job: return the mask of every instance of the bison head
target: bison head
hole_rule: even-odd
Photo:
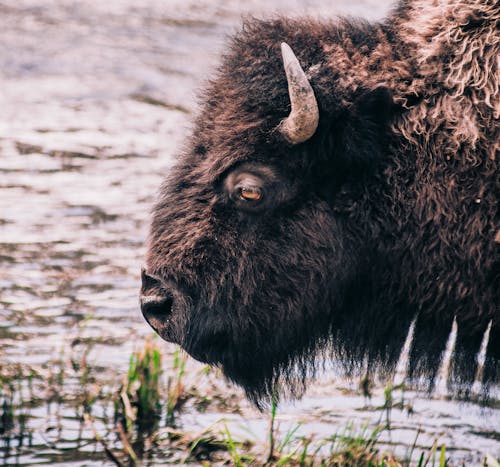
[[[164,340],[177,343],[196,359],[221,367],[226,376],[244,387],[251,399],[258,401],[272,394],[278,383],[295,395],[302,390],[305,377],[314,372],[316,355],[333,350],[352,366],[363,359],[368,348],[374,360],[387,361],[398,354],[384,342],[384,334],[393,333],[394,348],[400,347],[412,316],[388,321],[381,315],[376,338],[368,318],[361,319],[373,297],[378,296],[372,281],[374,266],[386,262],[374,246],[374,238],[381,232],[373,218],[372,196],[365,196],[375,184],[383,192],[378,176],[382,172],[390,138],[388,127],[394,103],[386,87],[351,85],[329,65],[316,24],[286,22],[262,23],[253,21],[236,37],[217,74],[208,87],[189,143],[166,181],[154,210],[146,264],[142,274],[141,306],[145,318]],[[369,36],[351,35],[365,53],[373,49]],[[323,27],[323,34],[332,43],[340,41],[337,29]]]

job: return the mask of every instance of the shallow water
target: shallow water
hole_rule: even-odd
[[[121,382],[130,355],[151,332],[140,316],[137,296],[149,211],[160,184],[186,134],[194,110],[196,91],[216,62],[227,35],[239,27],[241,16],[306,13],[323,18],[338,13],[362,15],[370,19],[382,18],[390,3],[375,0],[325,2],[318,0],[149,0],[145,1],[0,0],[0,365],[10,371],[23,371],[23,394],[26,401],[26,437],[18,432],[0,439],[0,451],[5,465],[95,465],[96,462],[108,464],[88,427],[82,427],[78,409],[39,382],[54,379],[71,363],[81,361],[87,350],[95,387],[106,393]],[[486,451],[500,458],[500,415],[498,410],[484,410],[476,405],[428,399],[418,394],[407,394],[414,406],[411,417],[405,411],[392,410],[393,429],[385,441],[404,456],[419,430],[417,447],[429,448],[435,440],[446,444],[449,456],[468,465],[478,464]],[[325,376],[300,402],[280,407],[278,418],[283,433],[300,421],[298,434],[328,437],[351,420],[361,427],[367,420],[375,424],[384,412],[372,408],[384,404],[381,390],[377,391],[368,408],[357,388],[339,388]],[[269,418],[241,402],[241,392],[216,380],[219,391],[227,391],[230,408],[217,405],[202,413],[187,404],[180,423],[185,430],[201,431],[225,416],[235,433],[263,440]],[[64,370],[64,398],[77,400],[82,395],[81,374],[78,371]],[[95,405],[96,429],[105,431],[110,406]],[[197,384],[202,385],[198,363],[188,364]],[[26,382],[29,371],[38,372],[31,393]],[[165,352],[173,350],[164,343]]]

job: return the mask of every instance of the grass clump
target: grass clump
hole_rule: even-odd
[[[291,428],[285,435],[277,450],[268,461],[267,466],[305,466],[309,467],[318,466],[345,467],[365,466],[376,467],[398,467],[402,465],[392,454],[381,451],[377,446],[383,427],[377,427],[370,429],[367,424],[358,431],[351,422],[341,432],[324,439],[316,439],[312,436],[295,436],[300,427],[300,423]]]
[[[173,375],[169,376],[167,382],[166,413],[166,425],[171,427],[175,426],[175,416],[182,406],[185,400],[184,396],[183,377],[185,374],[186,356],[177,348],[173,356]]]
[[[169,373],[166,386],[163,381],[164,372],[162,352],[156,340],[147,337],[142,348],[134,352],[130,358],[128,370],[121,387],[115,400],[115,411],[116,433],[120,440],[123,452],[129,464],[134,465],[139,465],[142,458],[154,450],[159,440],[158,433],[162,431],[161,424],[163,419],[167,427],[173,427],[175,423],[175,418],[184,401],[184,391],[183,380],[186,357],[178,350],[174,353],[173,364],[173,371]],[[104,439],[98,440],[104,447],[109,458],[118,465],[117,461],[118,457],[114,454],[115,460],[108,452],[108,442]],[[172,442],[178,437],[173,431]]]
[[[162,366],[162,355],[157,343],[151,339],[147,339],[142,349],[133,353],[130,359],[128,371],[120,392],[119,405],[117,409],[119,417],[127,433],[136,431],[140,434],[150,434],[158,428],[162,407],[162,394],[160,382],[163,371]]]

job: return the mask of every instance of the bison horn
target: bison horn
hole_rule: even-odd
[[[306,75],[293,51],[284,41],[281,46],[284,67],[287,78],[289,94],[291,103],[291,111],[288,117],[281,122],[278,129],[288,142],[294,144],[298,144],[308,140],[313,136],[317,128],[319,121],[319,112],[317,102],[312,88]]]

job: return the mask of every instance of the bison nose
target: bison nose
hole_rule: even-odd
[[[166,290],[160,278],[150,275],[143,269],[141,273],[142,283],[140,298],[140,306],[144,317],[153,329],[161,335],[166,326],[173,307],[174,299],[172,294]]]
[[[164,328],[170,315],[173,304],[173,298],[170,296],[141,296],[140,300],[141,310],[145,319],[153,329],[161,335],[160,329]]]

